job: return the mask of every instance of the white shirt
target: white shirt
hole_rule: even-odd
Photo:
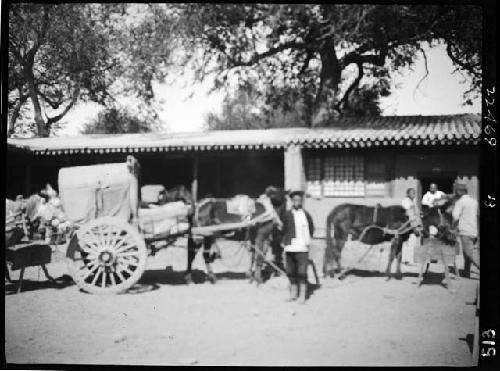
[[[413,221],[420,222],[420,212],[418,209],[418,204],[417,206],[416,201],[414,198],[413,200],[408,197],[405,197],[402,201],[402,203],[401,203],[403,207],[406,211],[406,213],[410,220]]]
[[[467,194],[461,197],[455,204],[452,214],[453,218],[458,221],[458,228],[459,234],[473,237],[477,237],[478,233],[478,202],[469,195]]]
[[[299,210],[292,209],[292,213],[294,217],[295,231],[295,238],[292,238],[290,245],[284,247],[285,252],[308,252],[309,245],[311,240],[309,229],[309,224],[306,215],[302,209],[297,209]]]
[[[445,196],[445,193],[441,191],[438,190],[434,193],[429,192],[431,191],[427,191],[425,195],[423,196],[422,201],[422,205],[425,205],[431,207],[433,206],[434,202],[435,201]]]

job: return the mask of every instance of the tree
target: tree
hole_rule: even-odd
[[[268,104],[285,108],[300,99],[308,110],[308,125],[323,124],[326,119],[349,112],[359,112],[358,108],[351,111],[352,95],[388,94],[388,77],[392,72],[406,66],[412,66],[418,54],[424,53],[423,44],[444,43],[449,56],[458,69],[469,75],[471,83],[470,94],[476,93],[480,90],[481,67],[481,30],[482,18],[481,7],[469,5],[322,5],[247,4],[243,5],[225,4],[177,4],[184,28],[178,31],[185,40],[186,55],[182,63],[196,67],[198,80],[205,80],[211,73],[215,74],[214,90],[226,87],[236,78],[242,87],[251,79],[257,78],[267,88],[263,90]],[[369,94],[370,85],[376,89]]]
[[[99,112],[97,118],[93,121],[85,125],[81,132],[83,134],[112,134],[135,133],[144,133],[153,131],[155,128],[153,124],[145,118],[141,118],[131,112],[130,111],[116,108],[112,108],[110,109],[106,109]]]
[[[162,12],[161,23],[156,15],[161,7],[144,4],[92,4],[86,3],[52,5],[46,4],[23,4],[11,4],[9,15],[9,82],[8,86],[9,108],[9,136],[17,130],[33,130],[37,136],[48,136],[56,124],[80,101],[92,101],[110,107],[116,104],[116,98],[122,95],[135,96],[148,107],[153,119],[157,118],[154,109],[153,80],[161,81],[165,76],[170,47],[175,44],[169,42],[171,22],[167,22],[168,12]],[[29,104],[34,117],[34,125],[29,122],[22,122],[26,127],[18,128],[18,119],[22,117]]]

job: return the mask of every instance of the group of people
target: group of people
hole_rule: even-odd
[[[314,231],[314,226],[311,216],[303,207],[304,192],[296,191],[289,194],[292,201],[292,208],[285,213],[279,225],[282,232],[286,263],[286,270],[290,285],[290,294],[289,301],[298,301],[303,304],[306,299],[307,281],[308,253]],[[452,213],[453,223],[451,228],[457,230],[464,258],[464,276],[470,277],[471,263],[479,270],[479,262],[474,253],[474,248],[478,238],[478,202],[468,194],[467,184],[457,183],[455,187],[455,201]],[[415,233],[418,234],[422,227],[421,212],[416,201],[416,190],[410,187],[407,191],[407,196],[402,201],[402,206],[406,210],[409,221],[414,228]],[[431,183],[428,191],[423,197],[421,203],[423,207],[433,208],[442,206],[448,196],[438,189],[437,184]],[[456,245],[456,255],[458,255],[460,247]]]
[[[478,204],[476,200],[468,194],[468,189],[466,184],[458,183],[455,186],[455,196],[456,200],[452,212],[453,223],[452,228],[457,230],[464,258],[464,275],[469,278],[471,265],[479,269],[479,261],[474,255],[474,247],[478,240]],[[402,200],[402,205],[406,212],[410,222],[418,235],[422,226],[421,213],[416,198],[416,190],[413,188],[408,188],[406,197]],[[428,191],[423,197],[421,203],[423,207],[432,208],[441,206],[446,199],[446,194],[438,189],[437,184],[431,183]],[[456,255],[459,255],[460,246],[456,245]]]

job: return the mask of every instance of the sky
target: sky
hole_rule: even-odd
[[[424,58],[420,56],[411,70],[406,68],[392,77],[393,89],[391,96],[381,99],[381,107],[384,115],[432,115],[470,113],[479,113],[481,108],[480,99],[476,99],[471,106],[462,106],[462,95],[468,88],[468,84],[460,84],[465,79],[459,72],[453,73],[454,69],[451,61],[448,57],[443,46],[426,49],[429,74],[416,91],[417,85],[425,74],[425,67]],[[200,84],[188,89],[180,82],[174,85],[166,84],[160,84],[155,90],[156,97],[160,103],[159,117],[162,123],[162,129],[166,132],[177,132],[200,131],[204,129],[204,118],[210,112],[220,112],[224,96],[222,92],[208,94],[209,83]],[[74,108],[64,119],[65,127],[58,134],[68,136],[78,135],[82,125],[94,118],[99,110],[99,106],[95,104],[81,104]],[[192,97],[188,97],[194,88],[195,93]]]

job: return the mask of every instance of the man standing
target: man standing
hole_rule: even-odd
[[[464,273],[465,277],[470,277],[471,262],[479,271],[479,261],[474,256],[474,245],[477,240],[478,232],[478,202],[468,194],[467,186],[464,184],[456,184],[455,189],[455,194],[457,195],[458,199],[455,204],[452,214],[455,224],[458,224],[458,231],[464,257]]]
[[[290,281],[290,295],[289,302],[298,299],[300,290],[300,296],[299,303],[304,304],[306,299],[307,281],[308,251],[314,230],[313,222],[309,213],[303,209],[302,205],[303,201],[303,191],[295,191],[290,194],[292,202],[292,209],[287,211],[284,215],[283,219],[283,242],[286,255],[286,268],[288,277]]]
[[[417,235],[418,235],[419,230],[422,226],[422,222],[420,214],[420,211],[416,202],[416,192],[414,188],[408,188],[406,194],[407,195],[402,201],[402,205],[405,210],[408,217],[410,221],[411,225],[415,230]]]
[[[431,183],[429,187],[429,191],[426,192],[422,199],[422,205],[430,208],[436,206],[436,201],[444,197],[445,193],[439,190],[436,183]]]

